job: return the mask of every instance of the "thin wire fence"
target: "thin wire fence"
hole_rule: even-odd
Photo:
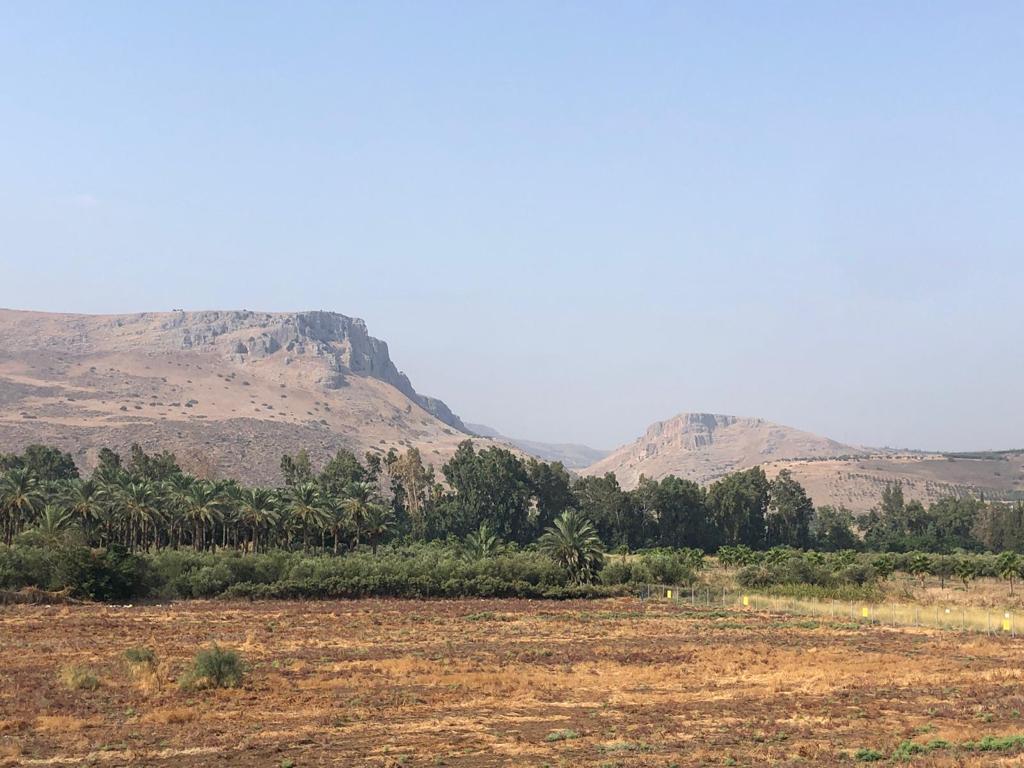
[[[843,623],[898,627],[920,627],[978,633],[1001,634],[1016,637],[1017,626],[1024,618],[1009,610],[953,605],[922,605],[892,602],[886,603],[773,596],[748,592],[673,585],[646,585],[645,598],[688,604],[699,607],[808,616]]]

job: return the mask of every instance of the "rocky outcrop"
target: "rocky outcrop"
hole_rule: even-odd
[[[329,390],[344,387],[347,375],[368,376],[390,384],[439,420],[462,432],[469,432],[460,418],[441,400],[418,393],[409,379],[391,360],[386,342],[371,336],[363,320],[332,312],[318,311],[291,313],[263,313],[241,310],[231,311],[174,312],[163,315],[146,314],[114,317],[110,321],[120,328],[158,318],[162,339],[149,341],[183,350],[215,350],[241,364],[278,356],[288,363],[298,358],[315,358],[323,365],[320,383]]]
[[[588,467],[584,472],[591,474],[614,472],[625,487],[636,486],[641,475],[657,479],[670,474],[704,483],[709,482],[730,472],[781,459],[809,458],[814,459],[863,454],[864,450],[844,445],[830,439],[760,419],[708,413],[681,413],[667,420],[653,423],[640,438],[622,447]]]

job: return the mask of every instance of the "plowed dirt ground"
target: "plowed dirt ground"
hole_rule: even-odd
[[[14,606],[0,609],[0,765],[192,766],[538,766],[855,765],[857,751],[871,749],[888,757],[903,740],[963,742],[1024,732],[1023,640],[922,630],[895,630],[626,599],[566,603],[505,600],[224,603],[192,602],[143,606]],[[213,642],[240,650],[251,668],[239,689],[186,692],[175,683],[196,651]],[[1022,765],[1019,750],[970,751],[949,747],[911,757],[914,765]],[[160,662],[154,676],[131,675],[123,652],[130,647],[152,648]],[[101,683],[95,690],[68,688],[60,674],[71,667],[92,671]]]

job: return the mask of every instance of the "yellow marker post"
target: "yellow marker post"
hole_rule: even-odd
[[[863,618],[869,618],[869,608],[865,605],[862,609],[861,614]]]
[[[743,606],[747,607],[750,604],[748,595],[743,595],[742,602]]]
[[[672,599],[673,593],[672,589],[668,589],[667,591],[666,589],[666,595],[667,599]]]
[[[1002,630],[1005,632],[1011,632],[1010,612],[1005,612],[1002,623]]]

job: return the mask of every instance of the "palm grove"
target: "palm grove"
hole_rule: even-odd
[[[157,556],[167,579],[198,568],[254,569],[261,555],[347,555],[350,565],[305,564],[303,568],[345,568],[356,562],[380,575],[418,557],[448,558],[450,591],[489,592],[480,584],[517,582],[517,591],[532,594],[594,582],[603,568],[603,551],[650,551],[648,577],[666,576],[666,551],[680,568],[692,562],[692,553],[739,547],[751,551],[782,547],[798,550],[950,551],[1019,550],[1024,546],[1024,505],[989,504],[969,498],[944,499],[926,508],[918,502],[905,502],[898,486],[887,488],[879,506],[856,528],[853,515],[845,509],[815,508],[801,485],[787,471],[770,480],[760,468],[733,473],[706,487],[671,475],[659,481],[642,478],[636,490],[623,491],[614,476],[573,478],[561,464],[525,459],[497,446],[478,451],[466,440],[436,476],[417,451],[369,453],[362,459],[343,449],[321,467],[313,467],[306,452],[283,456],[278,487],[248,487],[233,480],[202,480],[182,471],[172,453],[148,454],[136,444],[126,459],[105,448],[92,475],[83,478],[68,453],[35,444],[20,454],[0,455],[0,588],[34,583],[54,587],[82,576],[58,576],[44,552],[62,547],[62,559],[82,567],[139,568],[140,556]],[[211,565],[210,557],[227,549],[246,556]],[[130,594],[133,574],[121,573]],[[187,563],[181,556],[159,554],[194,552]]]

